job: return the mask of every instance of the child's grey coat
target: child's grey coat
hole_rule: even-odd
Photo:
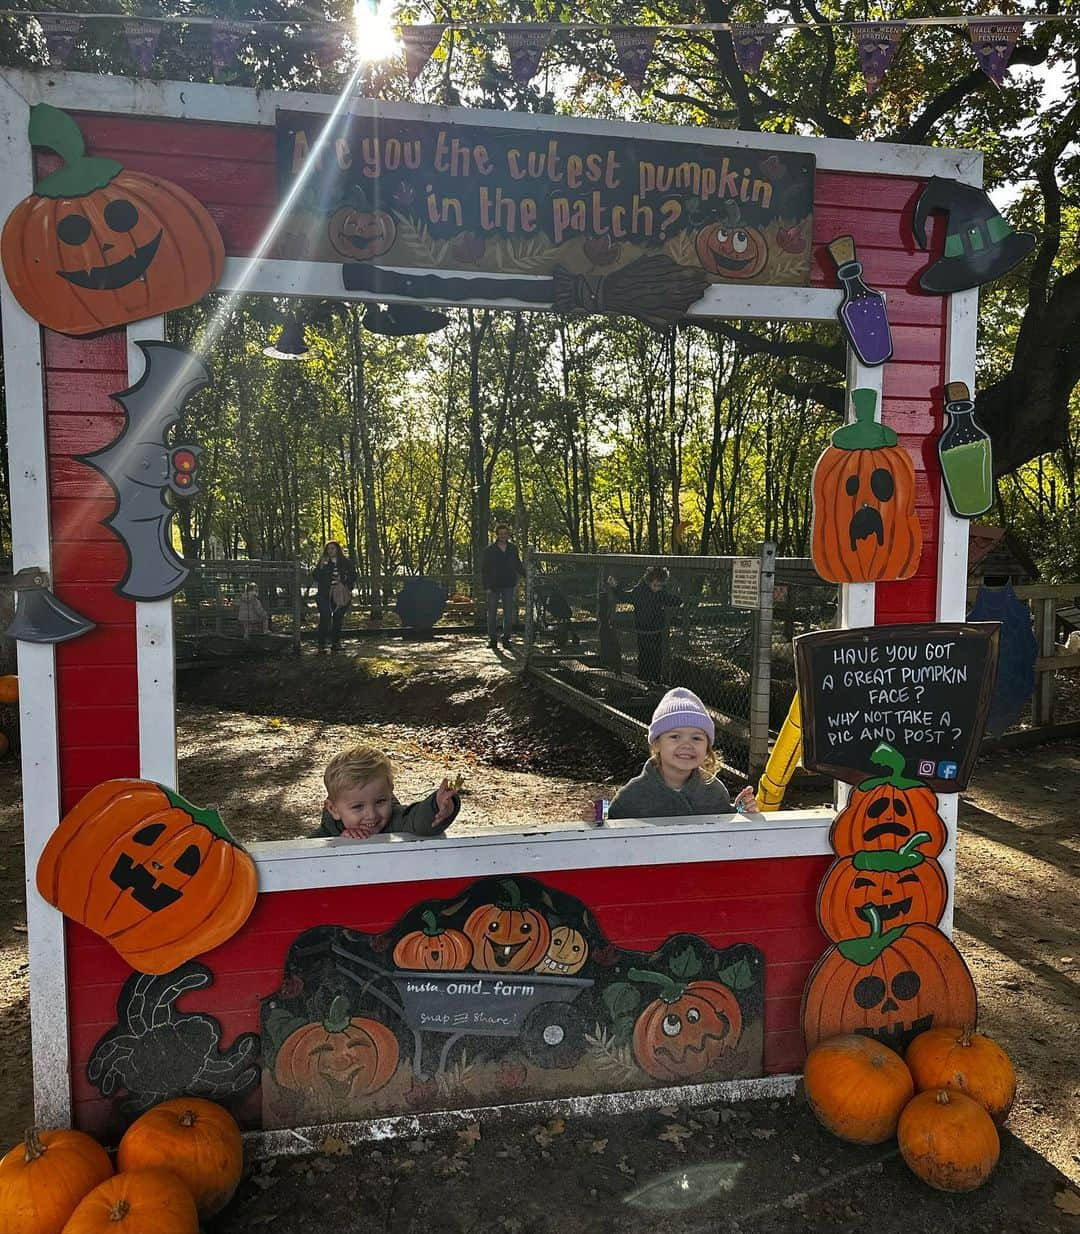
[[[680,790],[673,789],[665,783],[655,763],[651,759],[645,763],[642,772],[621,788],[611,802],[608,812],[608,818],[645,818],[691,816],[731,812],[730,796],[724,784],[718,779],[707,781],[695,770]]]

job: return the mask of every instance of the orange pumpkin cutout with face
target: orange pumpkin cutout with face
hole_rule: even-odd
[[[220,281],[224,265],[224,245],[215,223],[201,203],[180,187],[164,179],[126,170],[114,160],[88,157],[78,127],[69,116],[46,103],[31,107],[29,134],[31,145],[51,149],[63,158],[63,166],[37,183],[33,194],[19,203],[6,221],[0,242],[3,269],[16,300],[32,318],[50,329],[78,336],[149,318],[197,302]]]
[[[704,980],[681,983],[664,974],[630,969],[627,975],[633,981],[646,982],[660,986],[660,995],[641,1012],[634,1026],[632,1043],[633,1055],[639,1067],[655,1079],[670,1081],[694,1078],[706,1073],[737,1045],[742,1031],[742,1014],[736,997],[728,987],[718,982]]]
[[[396,1036],[388,1027],[370,1018],[349,1016],[347,999],[340,996],[334,998],[325,1022],[305,1025],[286,1038],[275,1060],[274,1077],[280,1088],[304,1092],[327,1099],[344,1101],[376,1092],[390,1080],[398,1065],[400,1049]]]
[[[802,1018],[806,1048],[811,1051],[820,1041],[849,1032],[871,1036],[900,1053],[915,1036],[935,1026],[977,1023],[977,997],[972,978],[960,954],[946,936],[931,925],[899,926],[883,933],[875,907],[866,908],[871,922],[870,936],[842,941],[825,953],[810,975],[803,999]]]
[[[588,958],[588,943],[579,931],[568,926],[563,925],[553,928],[549,949],[537,967],[536,972],[556,976],[571,976],[579,972]]]
[[[921,781],[905,776],[905,759],[895,748],[881,742],[870,755],[871,761],[887,769],[885,775],[866,779],[852,790],[848,803],[838,814],[830,831],[830,845],[837,856],[847,856],[863,850],[898,849],[919,831],[929,837],[918,846],[925,857],[939,857],[947,841],[947,827],[939,813],[937,795]]]
[[[855,389],[851,395],[857,421],[839,428],[814,468],[811,558],[820,577],[834,583],[853,583],[908,579],[916,572],[922,553],[922,530],[915,511],[915,475],[912,461],[893,430],[874,421],[877,393],[870,389]]]
[[[524,904],[517,884],[510,880],[499,883],[503,894],[499,902],[483,905],[473,911],[464,923],[463,929],[473,945],[472,966],[479,971],[526,971],[535,968],[547,953],[551,940],[551,930],[546,920],[540,913]]]
[[[384,255],[393,247],[396,237],[396,224],[390,212],[380,210],[372,211],[360,210],[350,206],[341,206],[330,218],[328,225],[328,238],[335,251],[348,261],[365,261]]]
[[[763,270],[768,260],[768,243],[763,233],[756,228],[716,222],[699,229],[695,237],[695,248],[700,265],[708,273],[726,279],[741,281],[752,279]]]
[[[393,952],[393,961],[399,968],[428,971],[460,971],[468,967],[472,956],[472,945],[468,937],[459,930],[440,928],[435,913],[429,909],[421,914],[422,928],[405,935],[396,945]]]
[[[253,909],[257,893],[257,874],[251,857],[236,844],[215,810],[201,810],[169,790],[150,781],[118,779],[96,786],[65,816],[48,841],[36,868],[37,887],[44,900],[105,938],[135,970],[161,975],[223,943],[240,929]]]

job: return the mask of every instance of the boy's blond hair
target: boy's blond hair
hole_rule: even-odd
[[[386,777],[389,788],[393,791],[393,767],[384,752],[373,745],[357,744],[342,751],[331,759],[324,773],[324,783],[328,799],[333,800],[352,789],[357,788],[380,776]]]
[[[709,743],[707,753],[700,768],[695,769],[707,783],[716,778],[718,763],[713,744]],[[653,743],[650,747],[650,760],[659,770],[660,764],[659,743]]]

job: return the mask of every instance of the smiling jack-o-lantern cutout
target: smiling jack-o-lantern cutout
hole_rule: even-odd
[[[900,1053],[915,1036],[935,1026],[976,1024],[977,1002],[973,981],[964,961],[950,940],[935,927],[923,924],[896,927],[883,933],[875,908],[866,909],[872,926],[869,936],[845,940],[830,948],[812,971],[803,997],[802,1018],[807,1051],[821,1041],[847,1032],[871,1036]]]
[[[465,921],[463,929],[473,945],[472,967],[482,971],[523,971],[535,968],[547,953],[551,940],[551,929],[540,913],[524,904],[517,884],[508,879],[499,884],[503,894],[499,901],[476,908]]]
[[[287,1037],[277,1055],[274,1066],[274,1078],[280,1087],[333,1099],[345,1100],[368,1095],[383,1087],[391,1078],[398,1065],[400,1049],[395,1033],[379,1022],[365,1017],[350,1017],[347,1000],[339,995],[332,1002],[325,1022],[304,1025]]]
[[[568,926],[563,925],[553,928],[549,949],[535,970],[539,973],[561,976],[575,975],[584,965],[588,956],[588,943],[579,931]]]
[[[472,955],[472,945],[468,937],[459,930],[440,928],[434,911],[426,910],[421,915],[422,928],[405,935],[396,945],[393,952],[393,961],[399,968],[430,971],[461,971],[469,965]]]
[[[852,790],[848,803],[837,815],[830,832],[830,845],[837,856],[846,856],[863,850],[898,849],[920,831],[930,837],[919,846],[925,857],[938,857],[944,849],[947,839],[946,825],[939,813],[937,795],[921,781],[904,776],[905,760],[895,748],[881,742],[870,755],[872,761],[888,769],[885,776],[868,778]]]
[[[712,981],[678,982],[665,974],[629,969],[630,980],[660,985],[660,996],[645,1007],[636,1020],[632,1042],[634,1058],[640,1068],[655,1079],[677,1080],[695,1077],[705,1073],[738,1043],[742,1029],[742,1014],[736,997],[726,985]]]
[[[371,211],[357,209],[351,206],[341,206],[330,218],[328,225],[328,235],[331,245],[337,253],[348,260],[363,261],[383,255],[392,248],[396,237],[396,224],[391,214],[381,210]]]
[[[147,974],[163,974],[223,943],[241,928],[253,908],[257,893],[257,874],[251,857],[238,846],[214,810],[198,808],[164,787],[148,781],[118,778],[96,786],[64,817],[44,848],[36,872],[38,890],[46,901],[108,940],[132,967]]]
[[[875,910],[882,927],[908,926],[920,922],[936,926],[944,911],[948,895],[947,881],[940,864],[917,851],[921,844],[930,840],[929,833],[921,832],[913,836],[898,850],[863,851],[837,859],[826,874],[818,895],[818,921],[827,937],[838,942],[855,936],[870,924],[870,908]]]
[[[49,328],[72,335],[89,334],[193,304],[220,281],[224,265],[224,245],[216,225],[204,207],[184,189],[158,177],[127,171],[111,159],[87,157],[81,134],[71,117],[45,103],[31,108],[29,131],[31,145],[52,149],[63,158],[63,166],[37,183],[33,194],[19,203],[6,221],[0,242],[3,269],[15,298],[31,317]]]
[[[716,222],[699,229],[695,238],[695,247],[699,262],[703,269],[711,274],[734,280],[747,280],[760,273],[768,260],[768,243],[763,233],[756,228]]]
[[[907,579],[915,573],[922,554],[922,532],[915,510],[915,473],[909,454],[899,446],[896,432],[874,420],[877,395],[873,389],[855,389],[851,395],[857,421],[837,430],[815,466],[813,481],[812,560],[821,578],[838,584]]]

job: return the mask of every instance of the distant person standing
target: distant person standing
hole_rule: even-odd
[[[333,652],[339,649],[344,615],[351,603],[353,585],[355,581],[355,568],[350,560],[344,555],[339,542],[331,541],[325,545],[323,553],[312,574],[317,587],[316,600],[319,613],[318,640],[319,651],[324,652],[329,638]]]
[[[498,647],[497,634],[498,608],[501,602],[503,613],[503,646],[509,647],[516,614],[516,592],[517,582],[525,573],[516,545],[510,541],[510,529],[507,523],[498,523],[495,529],[496,539],[484,552],[481,569],[482,583],[487,592],[487,625],[489,645],[493,650]]]
[[[668,609],[678,607],[683,603],[679,596],[667,591],[666,586],[670,576],[668,570],[661,566],[655,565],[649,567],[636,585],[628,588],[618,583],[614,576],[608,576],[608,585],[616,598],[633,604],[634,622],[638,653],[638,678],[648,682],[660,682],[663,674],[663,651]]]

